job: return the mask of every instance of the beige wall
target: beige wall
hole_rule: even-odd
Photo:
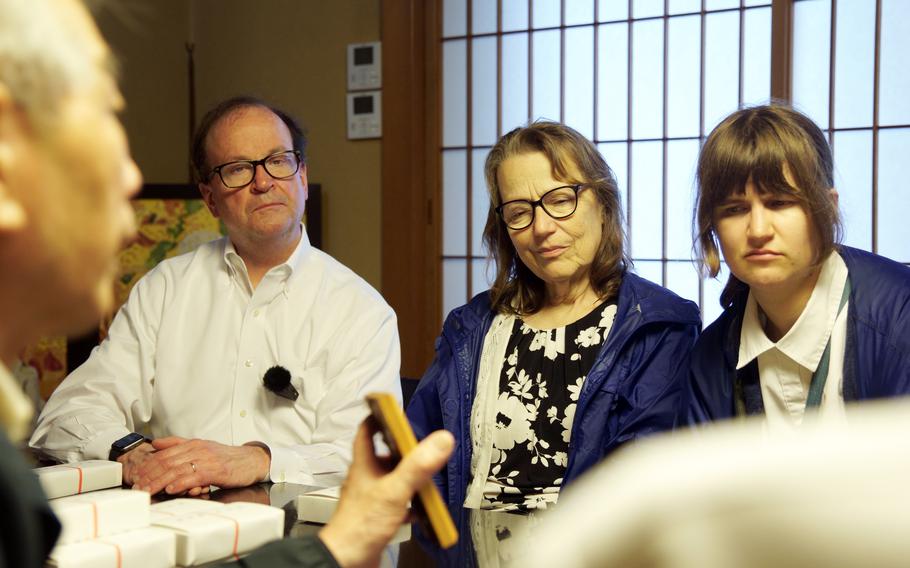
[[[381,280],[380,235],[380,140],[348,141],[346,137],[346,44],[380,39],[380,0],[119,0],[99,17],[99,24],[123,62],[122,85],[129,109],[124,118],[136,158],[148,183],[180,183],[187,180],[188,128],[188,87],[185,42],[195,44],[196,120],[213,104],[234,94],[255,94],[294,114],[308,127],[310,142],[308,161],[309,181],[323,185],[323,248],[379,289]]]
[[[111,45],[120,64],[120,82],[127,106],[122,118],[127,130],[132,150],[147,183],[183,183],[188,181],[188,86],[185,44],[189,36],[190,8],[188,0],[129,0],[114,2],[106,2],[98,14],[99,27]]]

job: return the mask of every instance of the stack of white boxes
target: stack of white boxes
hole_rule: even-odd
[[[177,499],[152,505],[151,524],[171,531],[176,537],[176,563],[181,566],[191,566],[220,559],[237,558],[268,542],[282,538],[284,530],[284,510],[262,504],[241,502],[225,504],[219,502],[194,499]]]
[[[120,463],[99,460],[36,469],[41,484],[47,494],[54,497],[49,503],[62,524],[61,535],[48,561],[49,566],[60,568],[160,568],[194,565],[218,560],[238,557],[268,542],[282,538],[284,527],[284,511],[267,505],[240,502],[228,504],[196,499],[177,499],[152,505],[147,492],[120,489],[122,470]]]

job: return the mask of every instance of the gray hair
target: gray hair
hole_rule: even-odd
[[[84,78],[92,76],[91,68],[94,64],[84,38],[80,38],[67,20],[68,13],[54,2],[47,0],[1,0],[0,5],[0,83],[9,91],[13,101],[24,110],[34,122],[42,123],[53,117],[63,99],[75,91]]]

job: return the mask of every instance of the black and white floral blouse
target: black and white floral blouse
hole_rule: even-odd
[[[609,333],[616,311],[616,302],[602,304],[575,322],[560,328],[541,330],[532,328],[516,317],[506,349],[506,360],[499,378],[499,395],[496,404],[496,421],[490,467],[483,490],[482,508],[525,511],[544,508],[556,502],[567,463],[570,437],[576,406],[584,381]]]

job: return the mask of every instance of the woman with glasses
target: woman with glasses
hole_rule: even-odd
[[[420,438],[441,427],[456,435],[457,448],[439,480],[450,507],[525,511],[544,508],[556,501],[560,489],[622,444],[643,435],[673,428],[681,418],[682,398],[690,352],[700,326],[697,306],[632,273],[625,253],[621,210],[616,178],[594,145],[573,129],[557,123],[540,121],[505,134],[488,154],[485,170],[491,203],[483,237],[497,269],[493,287],[449,314],[438,342],[435,359],[422,380],[406,412]]]

